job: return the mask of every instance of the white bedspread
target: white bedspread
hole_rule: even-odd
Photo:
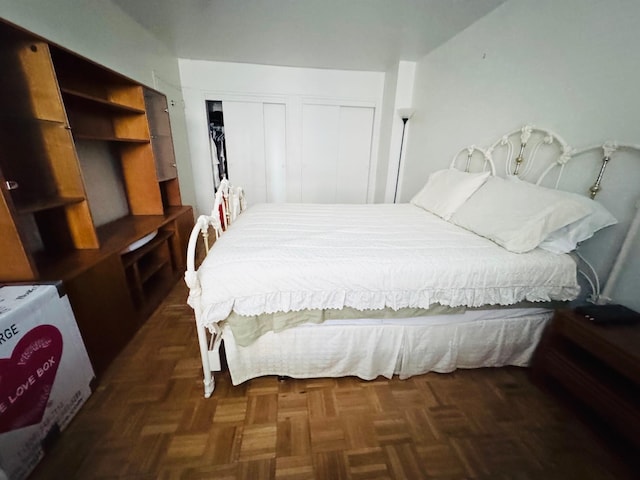
[[[408,204],[327,205],[295,204],[265,204],[252,206],[239,217],[214,245],[198,271],[202,292],[199,300],[202,313],[199,321],[208,326],[225,319],[232,310],[242,315],[313,309],[352,307],[358,309],[415,307],[426,308],[435,303],[453,306],[509,305],[522,301],[572,300],[579,292],[575,262],[570,256],[554,254],[537,249],[525,254],[511,253],[490,241],[449,223],[415,206]]]

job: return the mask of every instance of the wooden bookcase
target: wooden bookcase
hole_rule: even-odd
[[[0,253],[0,283],[63,280],[94,367],[100,373],[157,306],[184,271],[186,244],[193,219],[192,207],[182,205],[173,149],[167,103],[164,95],[15,26],[0,21],[0,100],[4,107],[0,115]],[[136,251],[126,251],[129,245],[156,231],[154,239]]]

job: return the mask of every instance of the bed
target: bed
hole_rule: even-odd
[[[527,126],[502,136],[487,148],[467,147],[454,157],[449,168],[431,174],[424,187],[409,203],[349,205],[267,204],[246,207],[242,191],[224,183],[217,193],[213,214],[199,217],[190,237],[185,280],[190,289],[188,303],[194,310],[204,376],[205,398],[211,395],[215,387],[214,372],[219,370],[222,341],[233,385],[264,375],[300,378],[356,376],[365,379],[398,375],[403,378],[432,371],[445,373],[460,368],[494,367],[507,365],[526,366],[556,305],[576,299],[581,291],[576,246],[600,230],[616,223],[616,219],[595,201],[607,162],[603,164],[586,197],[557,190],[565,165],[574,157],[595,148],[574,149],[551,131]],[[196,247],[200,234],[205,238],[206,257],[196,270]],[[553,176],[555,189],[540,185]],[[495,158],[500,158],[502,175],[497,174]],[[215,241],[209,249],[209,231],[213,230]]]

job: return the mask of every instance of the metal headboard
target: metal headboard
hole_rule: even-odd
[[[589,153],[601,152],[602,158],[600,168],[591,186],[582,192],[594,199],[601,192],[603,181],[607,167],[617,152],[626,150],[640,153],[640,144],[623,144],[613,141],[609,141],[577,149],[572,147],[560,136],[551,130],[526,125],[505,135],[485,149],[472,145],[461,150],[453,157],[450,167],[455,169],[461,158],[466,158],[464,171],[470,171],[475,158],[480,157],[483,161],[482,170],[486,171],[488,165],[492,174],[496,175],[497,155],[504,160],[504,169],[501,173],[505,175],[516,175],[538,185],[542,184],[552,173],[556,174],[553,188],[558,188],[568,162],[580,157],[589,157]],[[634,239],[640,229],[640,199],[635,206],[635,212],[603,290],[601,292],[597,273],[593,266],[576,251],[576,256],[587,265],[590,273],[580,272],[588,279],[593,291],[591,299],[594,303],[608,303],[614,287],[631,251]]]
[[[614,141],[610,141],[578,149],[572,147],[560,136],[551,130],[540,128],[530,125],[526,125],[521,128],[508,133],[485,149],[472,145],[462,149],[455,154],[450,164],[450,168],[456,168],[460,158],[466,158],[464,171],[469,172],[473,161],[477,156],[483,160],[482,170],[486,171],[488,166],[493,176],[497,172],[495,156],[498,152],[502,152],[505,158],[504,165],[504,175],[514,175],[524,178],[531,174],[539,163],[546,160],[547,164],[531,182],[540,186],[553,170],[558,170],[555,182],[554,188],[558,188],[566,165],[569,161],[590,151],[602,150],[602,165],[594,182],[588,191],[592,199],[599,193],[606,168],[614,153],[620,150],[635,150],[640,152],[640,145],[634,144],[620,144]],[[554,153],[545,157],[540,154],[545,148],[554,149]]]

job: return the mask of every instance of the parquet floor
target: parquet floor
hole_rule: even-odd
[[[604,447],[604,443],[564,407],[529,383],[525,369],[513,368],[463,370],[448,374],[431,373],[406,380],[380,378],[369,382],[353,378],[279,381],[273,377],[257,379],[233,388],[227,374],[218,375],[215,393],[209,400],[202,397],[200,364],[191,311],[185,303],[186,289],[181,282],[104,375],[92,396],[33,474],[32,479],[267,479],[290,480],[315,479],[620,479],[632,477]]]

